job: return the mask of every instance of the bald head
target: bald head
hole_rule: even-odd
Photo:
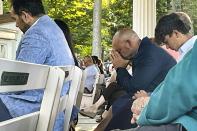
[[[140,41],[140,39],[136,33],[136,32],[129,28],[125,28],[123,29],[122,29],[116,32],[113,38],[112,42],[112,46],[113,50],[115,50],[125,59],[130,59],[136,54],[139,47]]]
[[[135,31],[131,30],[133,29],[128,28],[124,28],[120,30],[115,33],[114,37],[128,37],[139,38]]]

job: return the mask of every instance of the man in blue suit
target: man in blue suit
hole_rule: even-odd
[[[11,3],[12,7],[11,12],[11,17],[16,20],[16,25],[24,34],[19,44],[16,54],[16,60],[34,63],[39,64],[44,64],[46,65],[57,66],[74,65],[74,62],[72,54],[68,46],[67,42],[63,33],[61,30],[49,16],[45,15],[44,7],[41,0],[12,0]],[[11,118],[16,117],[33,112],[37,111],[39,110],[43,95],[43,90],[31,90],[33,91],[28,91],[4,94],[0,93],[0,122]],[[61,119],[59,116],[55,128],[56,131],[63,130],[63,117],[61,114]],[[67,91],[69,87],[69,83],[66,83],[63,89],[63,94]]]
[[[135,32],[132,29],[127,28],[119,30],[114,36],[112,43],[113,50],[111,56],[113,65],[116,69],[117,75],[116,79],[118,84],[121,88],[118,90],[123,90],[127,92],[127,94],[120,97],[114,101],[112,107],[109,111],[113,112],[113,118],[125,105],[129,104],[131,107],[132,101],[130,98],[134,95],[134,93],[140,90],[144,90],[148,92],[152,92],[159,83],[164,79],[170,68],[174,66],[177,62],[165,51],[159,47],[154,44],[146,37],[141,40]],[[111,126],[107,127],[106,130],[109,130],[119,128],[125,129],[132,126],[129,121],[123,125],[116,123]],[[108,118],[104,120],[96,129],[106,129],[105,127],[112,117],[112,114],[108,113]],[[133,74],[131,76],[126,69],[129,62],[132,62],[132,70]],[[131,111],[125,115],[129,116],[131,115]],[[120,119],[122,116],[117,117]],[[123,127],[117,127],[121,125]]]

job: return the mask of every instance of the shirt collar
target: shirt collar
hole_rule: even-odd
[[[37,24],[40,19],[39,17],[33,24],[30,28],[31,28]]]
[[[41,17],[37,19],[33,24],[26,32],[28,32],[28,30],[29,30],[34,26],[37,24]]]
[[[180,47],[178,51],[179,51],[180,55],[180,57],[178,61],[182,60],[185,55],[192,49],[197,38],[197,36],[194,36],[187,41]]]
[[[38,18],[33,24],[31,27],[34,27],[32,26],[36,25],[40,18]]]

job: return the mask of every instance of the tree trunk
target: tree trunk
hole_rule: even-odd
[[[93,35],[92,50],[92,55],[95,55],[99,57],[100,59],[101,57],[101,52],[102,54],[101,47],[101,16],[102,4],[102,0],[94,0],[94,4],[93,19]]]

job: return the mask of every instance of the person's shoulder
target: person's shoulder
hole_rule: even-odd
[[[29,32],[26,32],[23,38],[23,41],[41,41],[39,42],[43,41],[41,42],[46,41],[47,41],[46,37],[39,29],[31,28],[31,29],[27,31]]]
[[[31,29],[27,30],[30,32],[38,32],[42,33],[46,31],[44,30],[47,30],[49,28],[54,28],[53,25],[55,25],[55,24],[49,16],[45,15],[41,17],[40,17],[36,23],[36,24],[29,28]]]
[[[161,50],[159,46],[152,42],[148,37],[144,37],[141,42],[140,47],[143,51],[144,52],[151,53],[152,51],[152,54],[154,50],[155,51]]]
[[[47,37],[48,36],[43,35],[43,33],[36,29],[32,28],[26,32],[23,37],[22,41],[23,45],[30,45],[35,47],[37,46],[46,48],[44,47],[48,47],[49,44],[47,43],[49,43]]]
[[[25,40],[26,38],[31,39],[43,41],[47,41],[48,40],[48,36],[47,31],[46,31],[48,27],[47,28],[47,24],[42,23],[42,19],[40,23],[40,19],[36,24],[29,28],[25,34],[24,35]]]

